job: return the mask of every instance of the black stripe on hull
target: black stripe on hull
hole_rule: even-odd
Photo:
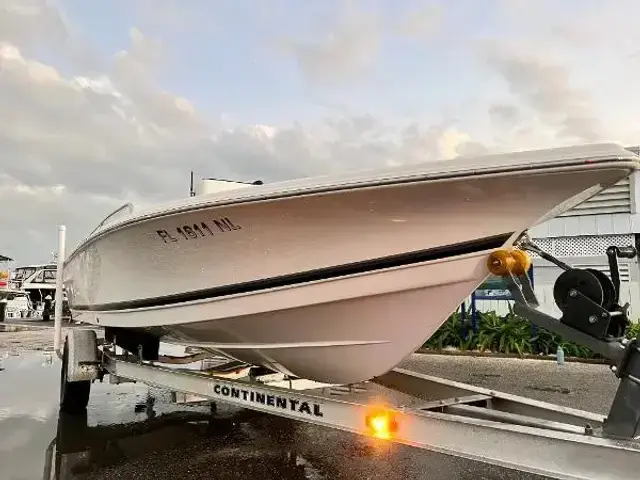
[[[274,288],[283,287],[357,274],[373,272],[384,269],[403,266],[454,257],[502,247],[513,234],[512,232],[455,244],[357,262],[318,269],[292,274],[193,291],[151,298],[91,305],[82,305],[70,306],[75,311],[114,311],[147,308],[165,306],[186,302],[210,299],[246,293],[251,293]]]

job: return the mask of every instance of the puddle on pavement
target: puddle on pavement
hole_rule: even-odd
[[[112,479],[116,478],[191,479],[279,478],[296,479],[325,479],[327,475],[295,452],[293,432],[297,426],[292,422],[219,405],[214,416],[206,406],[178,406],[171,403],[169,393],[138,384],[109,385],[108,381],[93,384],[90,403],[86,415],[71,417],[57,412],[60,362],[52,353],[32,352],[0,358],[0,373],[0,464],[2,468],[2,479],[12,480],[51,479]]]
[[[0,333],[5,332],[17,332],[35,330],[40,330],[49,327],[38,325],[15,324],[7,323],[0,323]]]

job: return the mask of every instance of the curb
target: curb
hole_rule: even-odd
[[[494,352],[469,351],[457,350],[435,350],[423,349],[421,348],[414,352],[415,354],[426,355],[455,356],[477,357],[484,358],[500,358],[526,360],[550,361],[555,362],[557,361],[555,355],[546,356],[527,354],[521,356],[516,354],[506,354]],[[565,357],[564,361],[574,363],[600,364],[607,365],[610,361],[606,359],[598,359],[574,357]]]

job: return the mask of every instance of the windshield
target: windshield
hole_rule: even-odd
[[[36,270],[35,268],[28,267],[26,268],[20,268],[16,269],[14,273],[13,280],[18,281],[22,281],[34,274]]]
[[[114,211],[106,217],[100,223],[92,232],[93,233],[104,225],[108,223],[113,221],[122,215],[129,214],[133,212],[133,205],[130,203],[126,203]]]
[[[42,282],[44,283],[55,284],[56,282],[56,277],[57,271],[54,269],[47,269],[43,271],[43,275]]]

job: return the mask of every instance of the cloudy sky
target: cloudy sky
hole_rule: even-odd
[[[200,175],[271,181],[358,168],[434,160],[479,152],[524,149],[609,140],[629,145],[640,144],[640,3],[636,0],[458,0],[454,1],[406,0],[0,0],[0,252],[22,262],[48,261],[55,246],[57,223],[67,224],[71,248],[107,214],[127,200],[147,204],[187,195],[190,169]]]

